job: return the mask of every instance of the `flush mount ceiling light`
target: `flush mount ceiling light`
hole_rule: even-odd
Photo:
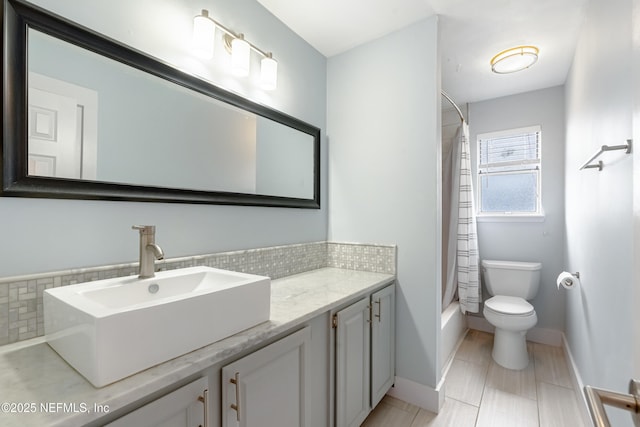
[[[239,76],[248,76],[250,69],[250,55],[252,50],[262,57],[260,80],[262,88],[266,90],[274,90],[277,86],[277,62],[273,57],[271,52],[265,52],[245,39],[242,33],[236,34],[221,24],[210,17],[208,10],[203,9],[200,15],[194,16],[193,31],[193,42],[194,52],[199,56],[208,59],[213,57],[215,30],[217,28],[224,32],[223,41],[227,50],[231,55],[231,63],[233,73]]]
[[[507,74],[523,70],[528,68],[534,64],[538,58],[539,49],[534,46],[518,46],[513,48],[502,51],[493,57],[490,62],[492,71],[499,74]]]

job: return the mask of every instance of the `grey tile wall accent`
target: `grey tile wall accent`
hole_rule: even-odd
[[[328,242],[328,262],[326,266],[346,269],[377,272],[392,274],[396,274],[396,246],[349,243],[340,243]]]
[[[167,270],[192,266],[201,265],[253,274],[268,276],[275,279],[303,272],[325,267],[327,266],[327,242],[317,242],[313,243],[299,244],[256,249],[244,250],[207,255],[182,258],[157,264],[159,270]]]
[[[156,263],[157,270],[168,270],[201,265],[266,276],[276,279],[320,268],[331,267],[396,274],[396,247],[392,245],[377,245],[350,243],[322,242],[309,243],[236,251],[169,259]],[[0,346],[44,335],[43,294],[45,289],[90,281],[135,275],[138,268],[137,262],[128,264],[104,266],[14,277],[0,278]]]

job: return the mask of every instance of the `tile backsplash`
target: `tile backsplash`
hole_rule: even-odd
[[[170,259],[156,262],[156,270],[168,270],[200,265],[266,276],[276,279],[320,268],[328,267],[396,274],[396,247],[392,245],[383,245],[329,242],[308,243],[218,253]],[[45,289],[96,280],[134,275],[138,273],[138,263],[131,263],[36,274],[14,277],[0,278],[0,346],[44,335],[43,294]]]

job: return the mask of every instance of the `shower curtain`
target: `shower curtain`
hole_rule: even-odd
[[[459,128],[451,148],[450,161],[450,198],[448,236],[445,236],[446,244],[446,261],[445,275],[446,279],[443,292],[443,308],[447,307],[453,300],[457,292],[462,313],[471,312],[478,313],[481,299],[481,290],[479,276],[479,265],[474,199],[471,172],[470,151],[468,136],[468,125],[464,121]],[[445,176],[443,187],[448,184]]]

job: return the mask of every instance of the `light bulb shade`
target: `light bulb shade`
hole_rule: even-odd
[[[277,85],[277,68],[278,64],[277,61],[272,58],[270,54],[261,60],[261,65],[260,82],[263,89],[268,90],[272,90],[276,89]]]
[[[201,58],[210,59],[213,57],[214,49],[215,24],[213,20],[209,18],[207,10],[202,10],[202,14],[194,17],[192,41],[194,53]]]
[[[241,34],[238,38],[234,38],[231,44],[232,51],[231,55],[232,69],[234,73],[239,76],[246,76],[249,74],[250,64],[250,46]]]
[[[493,57],[490,62],[492,71],[499,74],[507,74],[527,69],[537,62],[539,50],[536,46],[518,46],[501,52]]]

